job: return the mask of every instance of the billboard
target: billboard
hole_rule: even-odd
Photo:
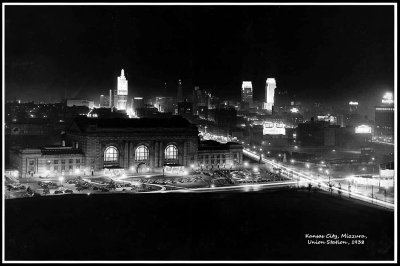
[[[264,123],[263,128],[263,135],[284,135],[286,134],[285,125],[280,123],[270,123],[266,122],[268,123]]]
[[[365,125],[361,125],[356,127],[355,128],[355,133],[360,134],[370,134],[372,133],[372,129],[371,126]]]

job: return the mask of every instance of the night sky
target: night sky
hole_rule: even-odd
[[[262,100],[266,77],[276,77],[278,88],[285,88],[301,100],[312,99],[329,102],[356,100],[370,104],[376,103],[385,91],[394,91],[394,6],[279,6],[124,6],[6,6],[5,44],[6,64],[6,98],[10,99],[58,101],[66,97],[90,97],[98,102],[98,96],[116,87],[116,79],[123,67],[129,83],[129,96],[176,95],[177,79],[182,78],[185,95],[189,95],[195,85],[213,90],[216,95],[225,98],[239,99],[242,80],[252,80],[256,99]],[[168,83],[168,89],[164,91],[164,82]]]

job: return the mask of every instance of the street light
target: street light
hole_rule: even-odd
[[[330,186],[330,179],[329,170],[327,170],[325,171],[328,176],[329,180],[328,183]]]
[[[310,168],[310,164],[308,163],[306,163],[306,167],[309,168]]]

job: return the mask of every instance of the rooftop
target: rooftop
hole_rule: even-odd
[[[231,148],[242,148],[242,145],[238,143],[234,142],[220,143],[216,141],[212,140],[204,140],[206,141],[201,141],[198,149],[201,150],[227,150]]]
[[[81,132],[94,131],[100,131],[103,129],[117,129],[132,130],[136,129],[157,128],[176,128],[197,129],[197,127],[189,122],[189,121],[180,116],[173,116],[169,118],[107,118],[96,118],[80,117],[75,119],[74,123]]]

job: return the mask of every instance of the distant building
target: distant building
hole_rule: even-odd
[[[170,113],[174,113],[175,112],[176,102],[176,98],[174,97],[155,97],[155,106],[158,110],[160,112]]]
[[[350,113],[356,113],[358,109],[358,105],[359,105],[357,101],[350,101],[349,104],[349,109]]]
[[[99,107],[102,108],[110,108],[110,99],[109,95],[100,95],[100,102]]]
[[[253,103],[253,91],[252,82],[250,81],[243,81],[242,84],[242,89],[241,94],[242,102],[246,103],[251,107]]]
[[[67,99],[67,105],[68,107],[79,106],[85,106],[89,108],[93,108],[94,106],[94,101],[85,100],[81,99]]]
[[[144,97],[134,97],[132,100],[132,107],[133,113],[137,116],[138,116],[137,111],[139,109],[145,107],[145,102],[143,98]]]
[[[382,136],[393,136],[394,134],[394,109],[393,95],[390,93],[386,93],[388,94],[385,94],[382,100],[382,104],[380,105],[375,107],[375,135]]]
[[[20,177],[25,178],[42,176],[43,177],[53,177],[63,175],[83,174],[85,170],[84,166],[85,164],[82,151],[75,147],[71,147],[57,146],[59,147],[29,148],[25,148],[13,151],[10,155],[11,159],[11,164],[19,171]]]
[[[193,110],[195,115],[199,115],[199,109],[205,109],[203,108],[210,109],[211,109],[211,94],[205,90],[200,88],[199,86],[196,86],[193,91]]]
[[[223,144],[216,141],[210,140],[200,142],[198,150],[198,167],[205,169],[227,169],[236,168],[243,164],[243,146],[238,143],[230,142]]]
[[[113,110],[110,108],[94,108],[88,113],[87,117],[94,118],[128,118],[128,114],[125,111],[121,110]]]
[[[127,106],[128,88],[128,82],[124,74],[124,70],[122,68],[121,73],[122,74],[118,77],[117,78],[117,88],[114,101],[114,105],[117,109],[118,110],[127,110]]]
[[[179,78],[178,82],[177,97],[177,101],[178,103],[183,101],[183,93],[182,82]]]
[[[272,112],[272,109],[274,105],[274,99],[276,86],[276,82],[275,78],[269,78],[266,80],[265,95],[265,101],[264,108],[262,109],[266,109],[268,111]]]
[[[184,101],[186,102],[179,102],[178,105],[178,114],[181,115],[192,115],[193,113],[193,104],[190,102]]]

